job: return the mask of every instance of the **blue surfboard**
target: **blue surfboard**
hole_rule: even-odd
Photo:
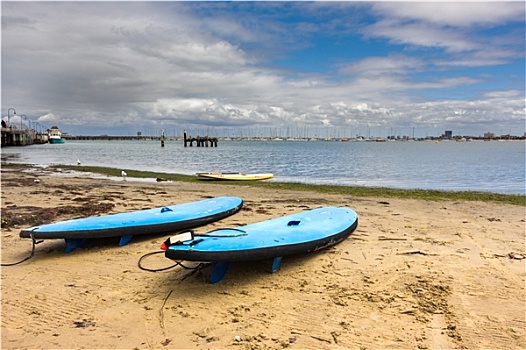
[[[356,228],[358,224],[357,214],[351,209],[342,207],[324,207],[308,211],[238,227],[220,229],[199,235],[184,233],[171,237],[161,246],[165,251],[165,257],[174,260],[182,260],[212,262],[212,270],[211,283],[218,282],[226,272],[229,262],[238,261],[260,260],[273,258],[272,271],[277,270],[283,256],[294,254],[311,252],[326,248],[338,243],[348,237]]]
[[[235,213],[242,208],[242,199],[237,197],[217,197],[199,201],[136,211],[70,220],[32,227],[24,229],[20,232],[20,237],[38,239],[66,239],[66,253],[84,245],[86,239],[115,237],[121,237],[119,245],[126,245],[134,235],[159,234],[179,231],[197,227],[222,219]]]

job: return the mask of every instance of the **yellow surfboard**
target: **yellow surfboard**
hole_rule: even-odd
[[[271,173],[252,174],[236,173],[209,172],[211,173],[198,173],[196,174],[199,178],[209,180],[221,180],[242,181],[248,181],[265,180],[273,178],[273,174]]]

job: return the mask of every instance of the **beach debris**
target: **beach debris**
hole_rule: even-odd
[[[419,250],[415,250],[417,251],[411,251],[399,253],[396,254],[399,255],[415,255],[417,254],[427,256],[435,256],[439,254],[437,254],[424,252]]]
[[[519,260],[526,259],[526,254],[513,252],[509,252],[511,253],[508,253],[508,257],[511,259]]]
[[[163,344],[161,345],[165,346],[169,345],[171,343],[171,339],[167,339],[169,338],[166,339],[160,343]]]
[[[164,313],[163,311],[166,303],[171,294],[172,294],[173,290],[170,290],[170,291],[166,296],[163,301],[161,308],[159,310],[159,320],[161,329],[164,329]]]
[[[206,342],[208,343],[216,341],[220,340],[219,339],[219,337],[215,336],[211,336],[206,338]]]
[[[331,334],[333,338],[334,342],[334,343],[338,344],[338,339],[336,338],[342,334],[340,332],[332,331]]]
[[[82,319],[82,321],[75,321],[73,322],[76,328],[83,328],[91,326],[95,326],[95,322],[92,321],[87,319]]]
[[[331,340],[318,336],[312,335],[310,335],[311,338],[321,341],[331,344],[332,343]]]
[[[511,253],[504,254],[500,254],[496,253],[492,254],[488,254],[480,253],[481,257],[486,259],[499,258],[507,258],[515,260],[521,260],[526,259],[526,253],[522,253],[510,252]]]
[[[55,221],[58,217],[69,216],[80,216],[85,217],[99,215],[110,211],[116,206],[112,203],[99,202],[95,204],[91,201],[78,206],[67,205],[50,208],[31,206],[17,206],[10,208],[3,208],[2,212],[1,229],[8,229],[21,226],[36,226],[49,223]]]
[[[404,309],[406,310],[402,310],[398,313],[403,314],[411,314],[411,315],[415,314],[415,309]]]
[[[380,236],[379,235],[378,240],[382,241],[386,241],[390,240],[395,241],[406,241],[407,239],[408,238],[392,237]]]

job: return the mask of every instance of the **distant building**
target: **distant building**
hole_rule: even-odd
[[[449,139],[452,138],[452,131],[448,130],[446,130],[444,136]]]
[[[487,139],[493,139],[495,137],[494,133],[489,132],[485,132],[484,134],[484,138]]]

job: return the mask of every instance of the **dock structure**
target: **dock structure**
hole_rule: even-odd
[[[31,129],[21,130],[14,127],[12,128],[2,128],[1,137],[1,146],[24,146],[28,145],[48,143],[48,133],[41,133]],[[168,138],[163,135],[159,136],[134,136],[94,135],[76,135],[62,134],[62,139],[69,141],[69,140],[78,141],[153,141],[151,140],[161,141],[161,147],[164,147],[165,140],[181,140],[181,138]],[[184,143],[184,147],[188,146],[192,147],[195,143],[197,147],[217,147],[218,139],[216,138],[202,137],[188,138],[185,133]]]
[[[218,138],[211,138],[207,136],[205,137],[188,137],[186,131],[184,131],[184,147],[188,146],[193,147],[193,143],[195,142],[197,147],[217,147],[218,142]]]
[[[20,129],[15,126],[8,127],[1,127],[1,146],[24,146],[31,145],[37,143],[39,144],[47,142],[47,134],[38,133],[33,129]]]
[[[71,140],[80,141],[78,140],[87,141],[102,141],[100,140],[109,141],[114,141],[137,140],[159,140],[159,136],[151,137],[136,136],[106,135],[76,135],[62,134],[62,138],[66,140]]]

